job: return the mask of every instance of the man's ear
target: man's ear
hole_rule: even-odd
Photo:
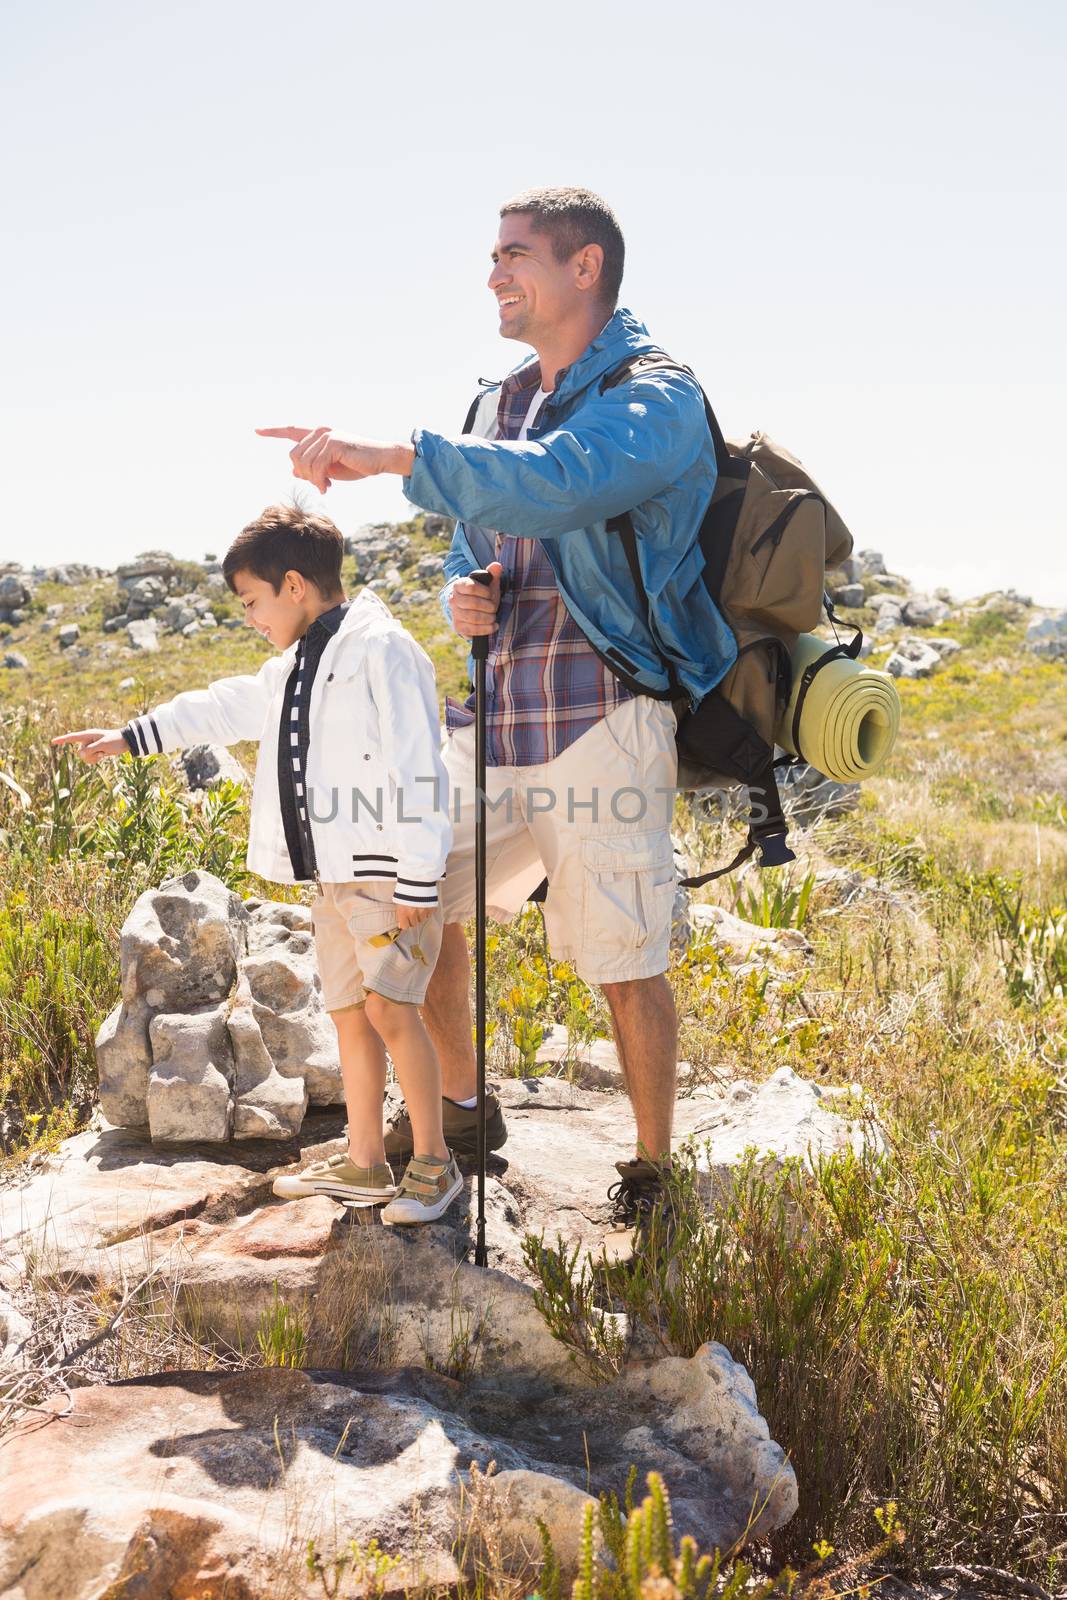
[[[307,581],[302,573],[294,569],[286,570],[283,582],[286,590],[293,602],[298,604],[302,602],[306,595],[307,589]]]
[[[581,249],[575,258],[576,270],[576,285],[584,291],[595,289],[599,283],[603,268],[604,254],[603,247],[595,243],[590,243]]]

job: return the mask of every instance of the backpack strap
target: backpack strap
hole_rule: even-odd
[[[806,760],[802,753],[799,736],[800,725],[804,704],[812,683],[820,670],[831,662],[838,659],[858,659],[864,636],[862,630],[858,625],[844,622],[838,616],[827,593],[824,597],[824,607],[831,623],[835,628],[839,624],[854,629],[854,638],[846,645],[839,641],[810,663],[801,676],[790,732],[792,744],[798,761]]]
[[[600,387],[601,394],[647,372],[670,371],[683,373],[697,381],[691,368],[675,360],[662,350],[652,349],[638,355],[628,357],[601,380]],[[734,458],[730,454],[720,427],[706,394],[698,383],[715,451],[717,470],[723,476],[731,475]]]

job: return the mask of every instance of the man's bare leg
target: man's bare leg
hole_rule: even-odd
[[[440,1061],[442,1093],[453,1101],[473,1098],[477,1090],[477,1072],[469,997],[471,973],[470,957],[463,925],[459,923],[447,923],[444,928],[440,953],[421,1011],[422,1017]]]
[[[676,1091],[678,1032],[677,1014],[672,990],[665,974],[654,977],[600,985],[610,1008],[614,1036],[637,1127],[637,1155],[655,1160],[669,1158]]]

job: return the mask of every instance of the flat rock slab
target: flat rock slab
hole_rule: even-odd
[[[392,1592],[459,1578],[458,1552],[478,1553],[471,1531],[472,1473],[494,1469],[479,1522],[508,1568],[534,1575],[539,1547],[537,1516],[547,1521],[566,1569],[573,1570],[582,1515],[590,1493],[623,1489],[629,1465],[671,1473],[676,1529],[724,1547],[744,1534],[754,1507],[753,1533],[766,1534],[783,1524],[797,1508],[796,1478],[756,1410],[750,1380],[719,1345],[705,1345],[690,1359],[651,1363],[592,1393],[582,1412],[561,1396],[530,1407],[500,1406],[491,1390],[452,1383],[424,1372],[328,1374],[277,1369],[237,1373],[178,1373],[75,1391],[70,1404],[59,1396],[8,1438],[0,1457],[0,1590],[12,1600],[97,1600],[105,1594],[205,1596],[216,1593],[249,1600],[306,1592],[299,1581],[309,1538],[328,1561],[355,1540],[365,1547],[375,1537],[403,1563],[387,1585]]]
[[[340,1116],[314,1112],[288,1149],[242,1144],[222,1151],[154,1148],[145,1131],[107,1128],[70,1138],[28,1182],[0,1188],[0,1275],[16,1270],[29,1252],[73,1276],[90,1269],[94,1253],[153,1234],[166,1247],[182,1235],[191,1245],[205,1226],[218,1228],[264,1205],[278,1214],[274,1223],[257,1222],[256,1228],[277,1232],[278,1254],[293,1255],[286,1243],[296,1223],[292,1205],[271,1198],[273,1177],[340,1147]],[[595,1242],[608,1222],[607,1188],[618,1178],[613,1163],[633,1154],[633,1125],[628,1103],[622,1095],[581,1089],[555,1077],[504,1081],[498,1086],[508,1124],[508,1143],[490,1162],[492,1200],[501,1229],[491,1243],[495,1259],[514,1267],[519,1264],[518,1242],[525,1231],[560,1233],[571,1241]],[[680,1142],[722,1099],[716,1091],[702,1090],[679,1102],[675,1128]],[[469,1207],[457,1202],[442,1231],[469,1241]],[[332,1207],[331,1215],[341,1218],[344,1208]],[[235,1246],[234,1257],[253,1254]]]

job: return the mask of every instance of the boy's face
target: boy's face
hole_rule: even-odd
[[[279,651],[283,651],[304,634],[312,621],[325,607],[318,587],[296,571],[287,571],[277,595],[270,582],[239,570],[234,576],[234,591],[242,603],[246,623],[262,635]]]

